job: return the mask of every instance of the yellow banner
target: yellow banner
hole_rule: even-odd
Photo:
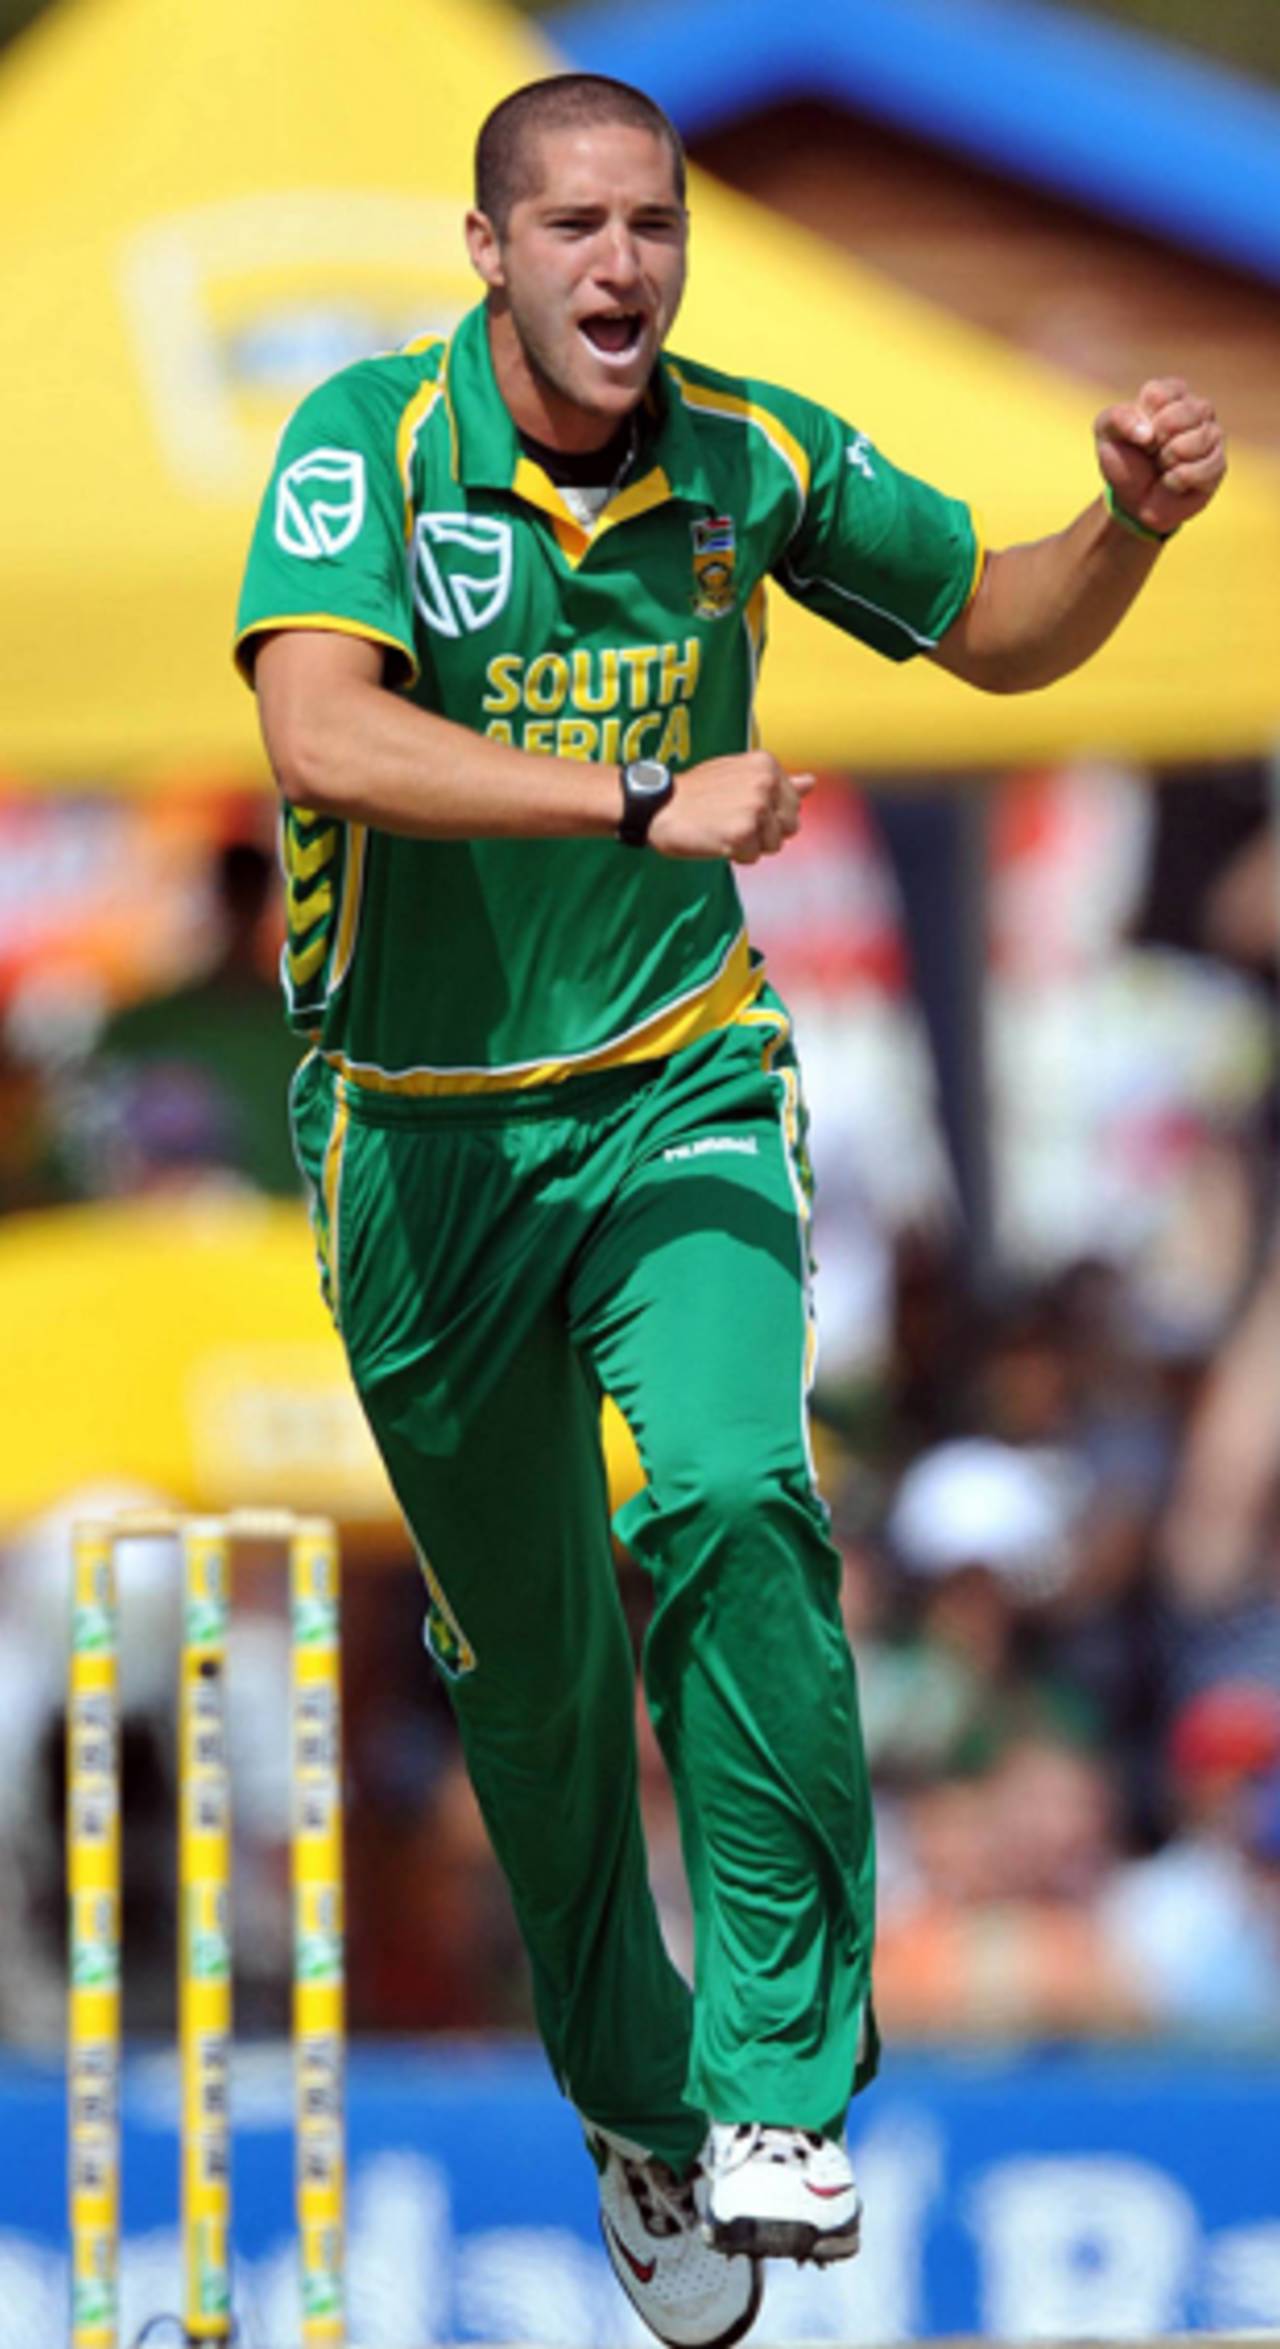
[[[555,62],[518,19],[486,0],[277,0],[192,7],[187,0],[71,1],[15,46],[0,72],[0,430],[12,451],[0,548],[0,770],[53,783],[264,777],[251,696],[233,679],[226,648],[250,524],[281,420],[306,388],[349,358],[452,323],[478,290],[465,265],[461,229],[475,128],[494,100]],[[766,739],[791,760],[861,769],[1022,761],[1083,748],[1184,755],[1266,749],[1280,732],[1280,676],[1270,638],[1280,555],[1280,486],[1269,462],[1240,449],[1219,509],[1162,558],[1158,579],[1114,644],[1080,676],[1035,696],[983,697],[917,661],[904,671],[877,660],[776,598],[761,713]],[[993,545],[1060,527],[1095,490],[1089,419],[1103,398],[1136,386],[1081,388],[856,267],[834,249],[694,174],[692,287],[674,344],[714,363],[782,381],[832,403],[893,457],[973,501]]]

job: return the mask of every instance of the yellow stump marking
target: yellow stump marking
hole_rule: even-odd
[[[227,1752],[226,1681],[232,1544],[246,1539],[284,1542],[289,1553],[293,1672],[293,1854],[296,2183],[303,2349],[343,2349],[345,2338],[345,1990],[339,1553],[333,1524],[280,1512],[245,1511],[220,1519],[184,1519],[167,1513],[125,1512],[104,1526],[80,1526],[73,1537],[74,1598],[67,1713],[67,1826],[71,1980],[68,2012],[69,2190],[73,2288],[71,2349],[119,2349],[121,1951],[117,1541],[128,1537],[180,1541],[184,1583],[179,1715],[179,2045],[181,2098],[183,2323],[189,2344],[225,2344],[232,2336],[230,2055],[232,2042],[231,1791]]]
[[[330,1524],[300,1521],[290,1540],[293,1678],[293,1846],[296,2183],[303,2349],[340,2349],[345,2337],[345,2187],[344,2120],[345,1988],[339,1564],[336,1537]]]
[[[229,1605],[229,1543],[221,1522],[193,1520],[182,1527],[184,1614],[180,1677],[178,1804],[179,1808],[179,2015],[182,2130],[182,2191],[183,2319],[189,2342],[224,2342],[231,2335],[229,2069],[232,2023],[230,1788],[227,1763],[225,1691]]]

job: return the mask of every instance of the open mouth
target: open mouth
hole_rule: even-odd
[[[642,312],[626,312],[614,314],[600,313],[580,319],[580,330],[597,354],[607,360],[624,361],[634,355],[641,342],[645,321]]]

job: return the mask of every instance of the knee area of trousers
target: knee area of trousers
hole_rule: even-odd
[[[653,1495],[662,1514],[676,1527],[695,1535],[699,1544],[734,1550],[762,1539],[794,1539],[796,1534],[822,1528],[826,1518],[805,1470],[792,1473],[763,1467],[748,1457],[714,1464],[694,1464]]]

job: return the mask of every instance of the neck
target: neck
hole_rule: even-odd
[[[626,416],[607,442],[598,449],[571,452],[546,444],[530,433],[518,429],[518,436],[524,453],[539,463],[555,485],[616,489],[621,483],[635,455],[639,436],[636,412]]]
[[[491,359],[498,390],[518,430],[547,447],[568,455],[587,454],[606,447],[627,421],[627,415],[601,414],[580,407],[560,393],[535,368],[519,337],[508,309],[491,301],[486,316]]]

